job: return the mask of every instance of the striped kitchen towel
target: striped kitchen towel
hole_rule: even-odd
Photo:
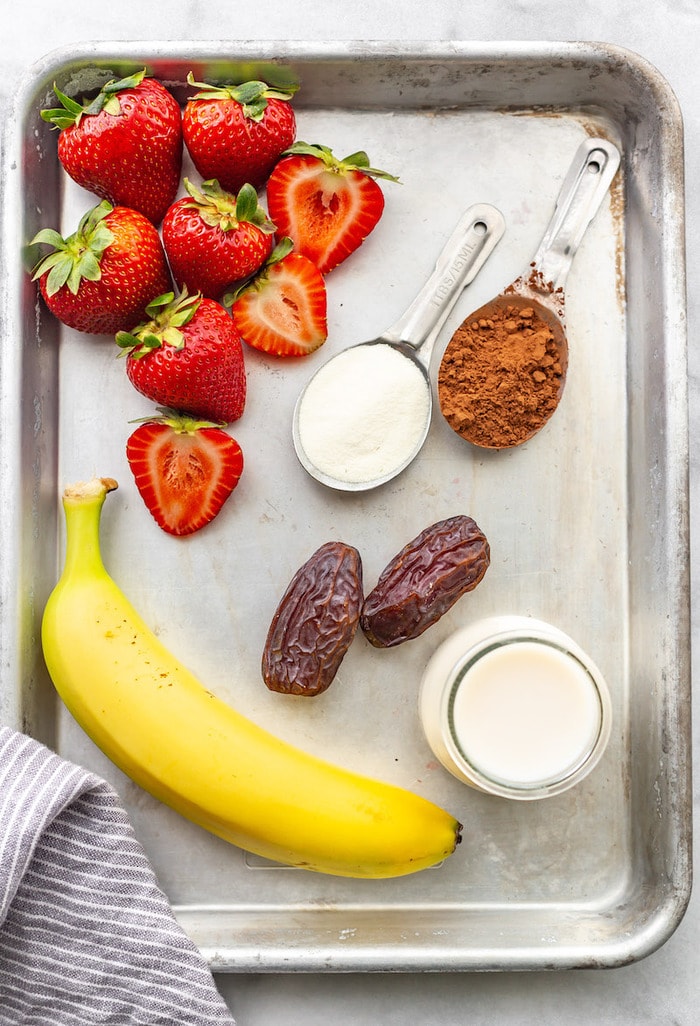
[[[116,793],[104,780],[61,758],[28,736],[0,725],[0,1026],[136,1026],[233,1024],[233,1020],[198,949],[180,928]]]

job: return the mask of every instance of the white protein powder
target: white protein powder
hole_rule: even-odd
[[[298,438],[308,459],[319,471],[339,481],[359,484],[381,478],[402,465],[421,442],[430,413],[430,391],[420,367],[389,344],[353,346],[331,360],[317,372],[308,385],[298,410]]]

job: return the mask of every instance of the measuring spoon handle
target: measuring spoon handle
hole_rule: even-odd
[[[390,342],[404,342],[417,349],[425,343],[429,336],[434,340],[464,287],[473,280],[504,233],[505,221],[499,210],[489,204],[476,204],[466,211],[440,254],[433,272],[410,306],[394,325],[382,334],[381,339]],[[427,363],[430,354],[424,350],[421,354],[422,361]]]
[[[614,144],[602,138],[588,138],[580,145],[563,182],[552,217],[534,257],[529,276],[531,281],[540,280],[549,291],[563,287],[574,256],[590,223],[608,191],[620,163],[620,152]]]

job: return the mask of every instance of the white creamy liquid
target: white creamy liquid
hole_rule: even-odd
[[[479,658],[466,673],[455,694],[452,714],[454,733],[459,746],[471,764],[486,777],[502,784],[528,787],[560,779],[578,767],[594,746],[601,727],[601,704],[595,685],[583,666],[575,659],[551,646],[534,642],[518,642],[496,648]]]
[[[298,437],[307,458],[321,472],[346,483],[361,483],[382,478],[404,464],[422,440],[430,413],[430,392],[420,368],[410,359],[389,345],[380,344],[351,347],[324,365],[311,380],[305,391],[298,413]]]

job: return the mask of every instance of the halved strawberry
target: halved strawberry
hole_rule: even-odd
[[[276,356],[304,356],[319,348],[327,338],[327,297],[324,279],[317,267],[306,257],[291,250],[291,240],[282,239],[261,271],[236,291],[224,297],[224,303],[231,306],[231,315],[233,322],[244,341],[255,348]]]
[[[359,151],[339,161],[328,147],[299,142],[288,148],[270,175],[267,185],[267,202],[269,214],[279,233],[292,239],[297,251],[312,260],[324,275],[356,250],[375,227],[384,211],[384,196],[375,179],[399,180],[387,173],[371,167],[366,152]]]
[[[218,425],[162,410],[160,416],[140,424],[127,440],[126,455],[138,489],[147,507],[158,525],[169,534],[182,536],[197,532],[216,516],[238,483],[243,469],[243,456],[239,444]]]

